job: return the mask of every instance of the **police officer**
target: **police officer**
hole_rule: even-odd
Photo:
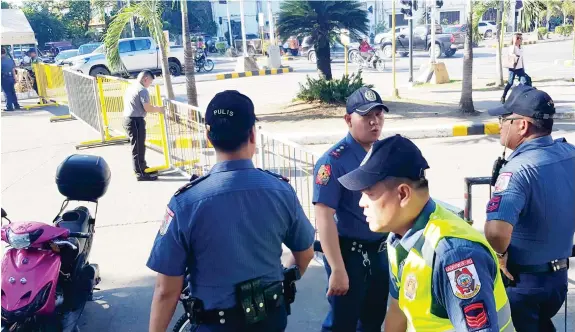
[[[345,120],[349,129],[348,135],[322,155],[316,163],[314,173],[315,179],[313,200],[321,245],[324,255],[324,263],[328,278],[328,286],[327,293],[330,309],[322,325],[323,331],[364,331],[380,331],[385,317],[388,293],[388,266],[385,245],[386,234],[370,232],[361,209],[358,204],[361,195],[347,190],[340,185],[336,179],[358,167],[373,143],[379,139],[384,120],[383,111],[389,111],[382,101],[378,93],[366,87],[361,87],[347,99]]]
[[[42,100],[42,103],[47,103],[47,101],[40,96],[40,94],[38,90],[37,81],[35,74],[33,65],[42,62],[40,58],[38,57],[37,52],[35,48],[30,48],[26,53],[26,54],[23,59],[22,64],[25,69],[26,69],[33,80],[33,88],[34,90]]]
[[[313,256],[314,229],[303,211],[295,192],[286,179],[278,175],[255,168],[252,162],[256,149],[256,141],[254,105],[250,99],[236,91],[224,91],[216,95],[207,106],[206,115],[207,136],[216,151],[217,162],[208,174],[193,181],[176,192],[168,204],[164,221],[157,236],[147,266],[158,273],[151,311],[150,332],[165,332],[174,312],[187,269],[189,273],[191,293],[200,301],[193,306],[203,308],[196,318],[198,331],[242,331],[267,332],[284,331],[287,323],[286,307],[281,296],[281,282],[283,278],[283,268],[280,260],[283,243],[293,252],[288,265],[296,265],[303,274]],[[246,308],[246,303],[251,304],[254,297],[263,293],[265,308]],[[259,323],[250,324],[255,313],[266,316]],[[244,294],[248,284],[248,295]]]
[[[489,114],[499,116],[501,131],[500,143],[505,147],[514,150],[506,161],[501,158],[503,166],[494,176],[496,180],[493,195],[487,206],[487,222],[485,226],[485,234],[489,242],[498,254],[502,271],[509,279],[507,291],[511,305],[513,319],[518,331],[555,331],[551,319],[560,309],[566,298],[568,276],[568,259],[571,255],[575,228],[575,210],[573,206],[575,199],[575,147],[562,138],[553,140],[551,136],[555,111],[553,100],[547,93],[525,85],[520,85],[512,90],[508,100],[499,108],[490,110]]]
[[[146,70],[139,73],[136,82],[126,89],[124,97],[124,126],[130,139],[134,173],[136,173],[138,181],[150,181],[157,180],[158,172],[144,172],[148,167],[145,158],[146,123],[145,118],[147,113],[164,113],[163,107],[153,106],[150,99],[150,95],[147,89],[151,86],[155,77],[151,71]]]
[[[430,166],[412,141],[397,135],[375,143],[360,167],[338,179],[346,189],[363,192],[360,203],[370,228],[373,232],[390,232],[387,249],[390,265],[390,293],[392,297],[385,324],[385,332],[403,331],[514,331],[508,300],[498,267],[497,256],[484,237],[463,220],[430,198],[425,171]]]
[[[1,87],[5,94],[6,102],[6,106],[5,111],[11,111],[21,108],[18,102],[15,87],[16,69],[15,71],[16,66],[12,58],[8,54],[5,48],[1,48]]]

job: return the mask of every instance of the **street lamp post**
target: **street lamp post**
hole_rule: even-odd
[[[231,27],[231,22],[229,8],[229,1],[226,1],[226,6],[228,25],[228,31],[229,37],[230,47],[234,47],[233,39],[233,35]]]
[[[245,28],[244,9],[244,0],[240,0],[240,15],[241,25],[242,41],[243,57],[248,57],[247,49],[246,34]]]

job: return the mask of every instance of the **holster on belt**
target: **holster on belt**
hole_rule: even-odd
[[[295,300],[296,293],[297,291],[295,282],[301,278],[301,275],[299,269],[296,265],[284,269],[284,273],[283,290],[285,301],[287,314],[290,315],[291,313],[291,305]]]

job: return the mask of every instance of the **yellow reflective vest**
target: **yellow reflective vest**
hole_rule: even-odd
[[[449,319],[436,316],[431,312],[432,298],[432,288],[433,262],[435,250],[440,240],[445,237],[460,238],[479,243],[488,248],[499,271],[499,266],[497,256],[483,235],[448,210],[436,203],[436,210],[431,214],[421,237],[409,251],[404,261],[400,280],[398,276],[399,267],[396,248],[388,244],[388,256],[390,265],[399,293],[398,303],[400,308],[406,316],[408,324],[408,331],[456,331]],[[515,331],[512,321],[508,298],[501,277],[501,273],[496,274],[494,289],[494,294],[500,331]]]

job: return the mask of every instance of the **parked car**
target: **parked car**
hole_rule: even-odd
[[[150,70],[157,73],[161,72],[161,57],[158,46],[152,38],[148,37],[132,38],[120,39],[118,46],[121,59],[129,74],[136,74],[143,70]],[[64,64],[69,65],[71,69],[93,76],[102,75],[121,74],[117,72],[112,72],[111,68],[107,62],[104,52],[104,45],[102,45],[92,53],[71,58],[64,61]],[[184,61],[184,52],[182,46],[170,46],[168,54],[168,63],[170,73],[174,76],[181,75]]]
[[[374,41],[375,44],[379,44],[382,43],[385,38],[391,38],[392,34],[391,29],[389,31],[376,34]],[[396,26],[395,31],[396,35],[402,34],[409,34],[408,26]]]
[[[443,33],[446,34],[451,34],[452,36],[451,40],[452,46],[456,46],[453,48],[459,49],[463,49],[464,47],[465,40],[467,28],[467,24],[464,24],[460,25],[456,25],[444,26],[443,29]]]
[[[69,50],[65,50],[60,52],[54,59],[54,63],[60,65],[64,62],[64,60],[74,57],[78,55],[79,51],[78,49],[73,49]]]
[[[452,39],[455,37],[451,34],[443,34],[441,26],[437,24],[436,28],[435,41],[435,57],[438,58],[443,54],[447,57],[454,55],[459,47],[457,44],[452,45]],[[413,51],[427,51],[431,54],[431,32],[430,26],[418,26],[414,28],[413,37]],[[409,53],[409,36],[408,31],[403,30],[400,34],[396,36],[396,53],[398,53],[402,56],[407,56]],[[381,43],[382,47],[382,55],[386,58],[391,58],[393,53],[392,48],[392,39],[391,36],[385,37]]]
[[[485,39],[491,38],[495,35],[497,34],[498,28],[496,22],[490,21],[485,21],[483,22],[479,22],[478,25],[478,29],[479,33],[483,35]]]
[[[101,43],[89,43],[81,45],[78,49],[78,55],[90,54],[91,53],[103,44]]]
[[[300,55],[305,58],[307,58],[310,63],[316,63],[317,59],[317,55],[312,42],[311,44],[311,37],[305,37],[300,48]],[[344,45],[337,41],[331,44],[330,51],[330,55],[331,59],[344,59],[345,55],[345,49]],[[348,62],[354,62],[355,57],[359,57],[359,43],[355,42],[349,44],[347,52],[348,54]]]

